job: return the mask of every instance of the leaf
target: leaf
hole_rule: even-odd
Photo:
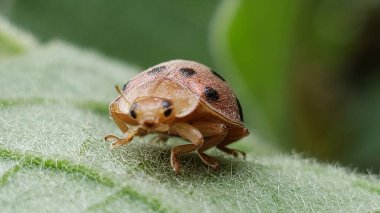
[[[254,113],[247,114],[246,119],[251,125],[256,127],[267,137],[271,137],[275,136],[274,140],[280,140],[284,141],[289,133],[286,129],[289,125],[286,115],[288,115],[288,98],[286,82],[290,79],[288,69],[290,58],[292,38],[294,37],[294,27],[296,19],[297,10],[299,2],[295,0],[281,2],[275,1],[260,1],[244,0],[232,1],[224,0],[220,6],[212,25],[211,46],[212,44],[213,54],[219,66],[220,71],[230,76],[242,95],[242,104],[244,108],[250,108]],[[235,76],[241,76],[241,79]]]
[[[36,42],[33,37],[23,32],[22,32],[14,27],[5,19],[0,16],[0,61],[5,59],[13,55],[16,55],[22,53],[36,45]]]
[[[125,1],[117,0],[111,3],[106,0],[84,1],[69,0],[65,1],[55,0],[46,1],[42,0],[29,1],[15,0],[0,1],[0,11],[6,14],[9,19],[18,25],[35,33],[37,37],[43,41],[48,41],[54,38],[59,38],[83,46],[94,48],[114,57],[120,58],[127,61],[148,67],[159,62],[178,58],[191,59],[202,62],[211,66],[212,62],[208,48],[208,24],[219,1],[211,0],[174,1],[170,0],[159,1],[143,0],[136,1],[130,0]]]
[[[213,150],[212,154],[221,162],[221,171],[214,171],[203,164],[195,154],[182,155],[182,174],[176,177],[169,164],[170,144],[181,142],[175,139],[170,139],[169,144],[151,144],[152,136],[138,138],[126,146],[110,150],[109,145],[102,140],[105,134],[121,134],[114,123],[108,118],[107,105],[117,96],[113,89],[115,84],[122,84],[135,74],[137,70],[125,64],[110,60],[98,54],[78,49],[63,43],[55,42],[43,47],[39,47],[25,54],[0,63],[0,193],[1,212],[127,212],[244,212],[261,211],[265,212],[284,211],[333,211],[366,212],[380,209],[380,183],[378,177],[357,174],[337,166],[325,165],[297,155],[290,156],[259,154],[260,145],[257,145],[256,151],[248,153],[247,161],[231,158]]]
[[[218,10],[212,26],[212,48],[220,71],[224,72],[233,82],[241,97],[243,108],[250,112],[245,116],[250,125],[255,127],[262,137],[269,138],[287,150],[295,149],[301,151],[306,151],[311,155],[325,161],[338,161],[343,164],[358,167],[362,171],[370,170],[378,172],[380,167],[379,118],[379,79],[378,71],[380,66],[377,59],[380,51],[378,43],[380,35],[380,5],[371,0],[357,1],[340,0],[336,1],[304,1],[294,0],[278,2],[273,1],[240,0],[232,1],[224,0]],[[236,73],[243,76],[238,80]]]

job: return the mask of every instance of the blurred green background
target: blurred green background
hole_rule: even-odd
[[[143,69],[163,61],[177,58],[190,59],[206,64],[215,69],[229,81],[241,99],[247,123],[255,135],[267,142],[275,144],[285,152],[293,150],[330,162],[336,162],[366,171],[379,172],[380,166],[380,1],[372,0],[309,0],[269,1],[247,0],[199,0],[185,1],[163,0],[159,1],[149,0],[116,0],[112,1],[100,0],[0,0],[0,12],[14,24],[32,33],[43,43],[56,39],[64,40],[82,47],[93,49],[111,57],[139,66]]]

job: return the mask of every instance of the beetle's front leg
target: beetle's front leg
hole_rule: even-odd
[[[110,116],[114,121],[122,132],[126,135],[125,138],[120,138],[114,135],[109,135],[105,136],[105,140],[111,142],[112,142],[111,147],[112,148],[127,144],[136,136],[137,136],[145,134],[147,132],[141,129],[134,130],[130,130],[123,120],[119,117],[116,108],[115,110],[115,105],[111,104],[110,107]]]
[[[114,148],[123,145],[127,144],[134,138],[135,134],[135,132],[133,131],[128,131],[125,138],[120,138],[114,135],[109,135],[105,136],[105,140],[109,142],[112,142],[110,146],[112,148]]]
[[[179,145],[172,148],[170,161],[172,167],[176,174],[179,174],[180,166],[180,162],[178,158],[178,154],[182,154],[191,152],[197,149],[201,146],[203,145],[204,141],[203,136],[198,129],[197,129],[191,125],[186,123],[178,122],[180,123],[175,123],[170,126],[169,134],[173,134],[178,135],[183,138],[189,140],[192,144]]]
[[[140,129],[134,130],[129,130],[129,131],[125,133],[125,138],[120,138],[114,135],[109,135],[105,136],[105,140],[109,142],[112,142],[111,147],[112,148],[114,148],[123,145],[127,144],[131,141],[132,141],[135,136],[140,136],[146,134],[146,131],[142,129],[138,128]]]

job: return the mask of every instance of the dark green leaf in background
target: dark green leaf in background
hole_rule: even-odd
[[[305,152],[327,161],[339,161],[354,167],[358,167],[364,171],[368,169],[377,173],[380,166],[378,158],[380,149],[378,145],[380,128],[380,120],[376,119],[380,109],[376,100],[380,95],[378,84],[380,77],[379,57],[380,53],[380,6],[378,1],[347,1],[343,0],[333,1],[288,1],[284,2],[270,1],[242,1],[223,1],[213,21],[210,41],[218,68],[228,76],[237,88],[247,115],[247,122],[256,129],[255,133],[277,143],[288,150],[293,149]]]
[[[207,30],[210,19],[219,1],[215,0],[204,1],[200,0],[185,1],[163,0],[159,1],[143,0],[115,0],[111,2],[106,0],[93,0],[89,1],[81,0],[36,0],[32,1],[26,0],[11,0],[0,3],[0,11],[7,15],[15,24],[33,32],[42,42],[57,38],[72,42],[82,46],[90,47],[102,51],[111,56],[123,59],[138,65],[148,67],[166,60],[179,58],[195,60],[210,65],[214,64],[210,58],[207,42]]]
[[[214,54],[221,69],[228,68],[223,72],[235,72],[240,75],[239,84],[245,84],[246,88],[242,88],[240,92],[244,94],[244,107],[248,113],[248,119],[251,124],[258,128],[262,132],[266,132],[266,136],[275,135],[279,141],[287,137],[287,132],[283,129],[286,122],[287,104],[289,95],[286,89],[286,82],[289,76],[289,64],[292,52],[290,48],[293,40],[295,23],[298,6],[297,0],[283,2],[273,1],[260,1],[242,0],[240,1],[224,1],[219,11],[219,14],[214,24],[214,33],[211,40],[214,50]],[[253,116],[258,114],[258,118]]]

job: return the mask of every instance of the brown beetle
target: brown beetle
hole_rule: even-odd
[[[218,161],[203,152],[215,146],[221,150],[236,157],[239,153],[245,156],[244,152],[225,147],[250,133],[243,123],[243,116],[241,107],[238,100],[229,86],[222,77],[205,66],[196,62],[183,60],[172,60],[155,66],[141,73],[125,84],[122,90],[116,88],[120,95],[109,105],[110,116],[125,135],[125,138],[119,138],[113,135],[106,136],[105,141],[115,140],[110,147],[115,147],[129,143],[135,136],[141,136],[150,133],[158,133],[164,137],[168,135],[179,136],[192,143],[173,147],[171,151],[171,165],[177,175],[180,168],[179,154],[196,151],[203,162],[216,170],[219,166]]]

